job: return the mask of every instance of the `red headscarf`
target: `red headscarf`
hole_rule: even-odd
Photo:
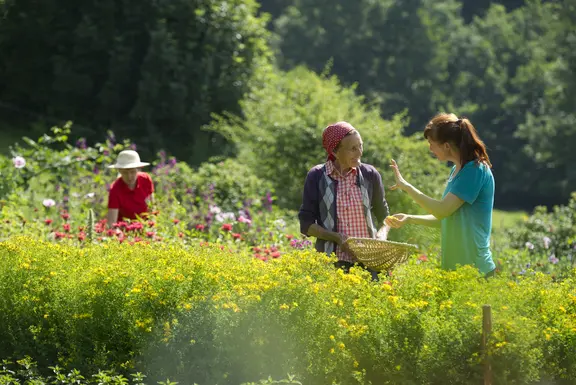
[[[322,136],[323,142],[323,146],[326,151],[328,155],[328,160],[335,161],[334,150],[340,142],[347,134],[355,129],[350,123],[342,121],[342,122],[335,123],[328,126],[324,129]]]

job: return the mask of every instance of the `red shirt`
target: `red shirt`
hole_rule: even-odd
[[[357,183],[357,169],[353,168],[344,176],[340,175],[330,160],[326,164],[326,172],[332,178],[338,181],[336,192],[336,200],[337,232],[349,237],[370,238],[365,216],[361,190]],[[355,262],[355,258],[347,253],[343,252],[338,244],[335,251],[338,260],[351,262]]]
[[[124,218],[136,219],[136,215],[141,215],[148,212],[148,202],[154,191],[154,187],[152,179],[147,173],[139,172],[138,174],[135,188],[132,191],[125,182],[120,177],[113,182],[110,189],[109,194],[108,209],[119,209],[118,221]]]

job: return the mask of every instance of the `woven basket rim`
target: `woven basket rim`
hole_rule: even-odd
[[[418,245],[400,242],[395,241],[385,240],[374,238],[364,238],[354,237],[350,237],[346,240],[349,241],[362,241],[367,242],[365,241],[387,244],[418,249]]]

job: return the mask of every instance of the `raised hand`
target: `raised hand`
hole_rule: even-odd
[[[400,189],[403,190],[409,185],[402,176],[400,172],[399,168],[395,160],[391,158],[391,162],[390,167],[393,169],[396,182],[397,183],[389,188],[392,190]]]

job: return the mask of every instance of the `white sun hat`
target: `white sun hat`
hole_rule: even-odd
[[[116,162],[116,164],[108,166],[108,168],[115,169],[128,169],[137,168],[150,165],[146,162],[141,162],[139,155],[136,151],[130,150],[124,150],[119,153]]]

